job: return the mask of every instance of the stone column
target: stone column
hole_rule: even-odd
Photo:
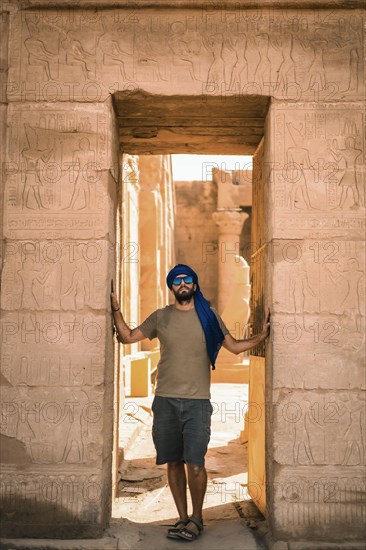
[[[161,175],[159,170],[161,163],[160,156],[147,156],[143,155],[139,157],[139,164],[141,191],[139,198],[139,223],[140,259],[141,264],[140,273],[140,286],[139,290],[140,298],[140,320],[142,321],[147,317],[155,310],[160,307],[160,273],[161,269],[160,260],[160,242],[161,210],[160,183]],[[155,339],[151,341],[147,339],[141,342],[141,350],[152,350],[158,348],[158,341]]]
[[[218,310],[227,327],[236,339],[243,338],[243,330],[247,320],[243,310],[240,306],[240,301],[245,298],[246,290],[243,286],[239,287],[239,284],[245,285],[246,280],[245,267],[246,262],[239,254],[239,243],[242,226],[248,215],[240,210],[218,210],[212,216],[219,228],[218,243]],[[221,382],[246,383],[248,378],[248,369],[244,368],[242,355],[238,356],[228,352],[225,348],[221,348],[216,364],[218,368],[212,373],[212,381]],[[239,293],[243,290],[242,297]]]
[[[235,274],[233,268],[233,262],[241,261],[234,258],[240,256],[240,250],[239,245],[241,232],[244,221],[248,218],[248,214],[238,209],[236,210],[219,210],[213,213],[213,218],[219,229],[218,238],[218,310],[220,314],[224,309],[226,304],[230,298],[231,292],[235,283]]]
[[[125,320],[131,326],[136,327],[139,323],[140,316],[139,305],[140,261],[141,255],[139,237],[139,198],[140,190],[138,156],[134,155],[123,154],[122,159],[122,256],[121,269],[122,273],[121,282],[121,305]],[[130,354],[138,351],[139,344],[137,343],[122,346],[125,354]]]

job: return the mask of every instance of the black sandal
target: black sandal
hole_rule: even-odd
[[[185,526],[179,529],[177,535],[179,538],[189,542],[196,540],[204,529],[203,523],[202,519],[200,520],[194,516],[190,516],[187,521],[186,525],[190,522],[194,523],[197,527],[199,531],[197,533],[190,529]]]
[[[190,520],[188,517],[183,519],[179,519],[175,524],[160,524],[163,526],[168,526],[172,528],[168,529],[167,537],[173,539],[177,539],[181,538],[176,534],[182,529],[181,525],[185,526]]]

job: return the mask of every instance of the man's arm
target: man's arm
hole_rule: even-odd
[[[129,344],[137,342],[147,338],[139,328],[131,329],[128,326],[125,322],[121,313],[117,297],[114,291],[114,283],[112,278],[111,283],[111,292],[110,296],[111,300],[111,305],[114,321],[115,326],[117,331],[119,341],[124,344]]]
[[[234,354],[238,354],[251,349],[260,343],[264,340],[269,336],[270,322],[270,313],[269,308],[267,314],[261,333],[258,334],[247,339],[237,340],[232,337],[230,333],[226,334],[222,346]]]

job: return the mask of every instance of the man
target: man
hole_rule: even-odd
[[[154,416],[152,432],[154,444],[157,452],[156,463],[161,464],[167,463],[167,478],[180,518],[167,535],[170,538],[192,541],[196,539],[203,529],[202,514],[203,501],[207,486],[207,473],[204,466],[207,449],[210,438],[211,415],[213,410],[210,400],[210,362],[214,370],[217,355],[221,346],[236,354],[250,349],[265,339],[269,334],[269,310],[261,333],[246,340],[237,340],[232,337],[216,310],[211,307],[200,290],[197,274],[187,265],[178,264],[167,275],[166,281],[175,298],[175,303],[155,311],[138,327],[132,330],[126,324],[120,311],[112,280],[111,295],[111,305],[119,340],[126,344],[137,342],[147,337],[151,340],[156,336],[160,341],[161,358],[159,362],[155,393],[152,409]],[[188,517],[186,491],[187,478],[192,501],[192,516]]]

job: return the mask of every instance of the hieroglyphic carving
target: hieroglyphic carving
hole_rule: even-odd
[[[82,138],[79,142],[79,149],[73,151],[73,167],[76,171],[76,177],[73,179],[74,187],[70,202],[67,206],[63,207],[63,209],[74,209],[77,202],[81,195],[83,195],[82,206],[77,209],[79,209],[95,207],[95,188],[91,191],[90,186],[97,181],[97,166],[95,160],[95,151],[90,148],[90,143],[88,138]]]
[[[117,165],[112,140],[115,136],[111,128],[111,120],[107,109],[102,108],[92,113],[86,108],[85,110],[44,108],[40,111],[30,111],[22,105],[11,112],[9,120],[11,136],[8,149],[7,180],[7,196],[5,214],[7,236],[28,236],[39,237],[41,230],[47,232],[47,237],[70,236],[72,227],[80,231],[84,228],[87,236],[95,235],[95,230],[103,231],[106,221],[102,214],[107,205],[107,180],[116,173]],[[105,169],[111,167],[110,175]]]
[[[276,151],[270,176],[274,183],[276,227],[278,231],[287,230],[286,236],[301,236],[303,230],[310,230],[313,235],[328,234],[340,227],[347,229],[350,235],[355,228],[354,235],[364,226],[365,184],[363,169],[363,135],[364,119],[361,106],[355,105],[347,111],[344,104],[331,109],[318,110],[310,104],[308,108],[287,109],[277,108],[274,117],[273,139]],[[295,217],[290,211],[294,209],[298,210]]]
[[[59,314],[23,313],[4,316],[1,327],[2,335],[2,341],[1,372],[3,379],[9,385],[16,386],[23,383],[28,386],[73,387],[95,386],[102,383],[104,374],[104,364],[105,360],[103,352],[102,337],[105,333],[105,327],[99,318],[65,314]]]
[[[187,78],[187,74],[192,81],[201,80],[200,73],[200,56],[202,48],[202,41],[188,30],[183,22],[178,21],[172,23],[170,27],[170,33],[168,39],[168,45],[173,55],[172,60],[172,79],[182,80]]]
[[[334,393],[305,392],[298,390],[290,393],[283,399],[279,399],[271,409],[275,419],[278,445],[275,452],[276,460],[281,464],[321,464],[349,466],[354,465],[365,465],[366,427],[366,397],[363,393],[356,391],[341,391]]]
[[[316,35],[308,40],[302,40],[301,44],[305,50],[312,50],[313,57],[308,72],[307,90],[322,90],[326,89],[327,82],[326,79],[326,72],[324,64],[324,55],[325,49],[328,44],[327,40],[321,36],[321,30],[316,28]]]
[[[270,38],[268,33],[263,32],[255,35],[255,42],[259,55],[259,60],[255,70],[254,77],[254,82],[258,83],[261,88],[264,89],[264,83],[272,82],[271,72],[272,68],[271,60],[269,56]]]
[[[348,208],[353,209],[358,209],[360,206],[360,196],[356,173],[357,167],[356,162],[358,158],[362,153],[362,150],[355,147],[355,138],[351,136],[345,138],[345,149],[340,149],[336,138],[334,141],[333,146],[331,149],[331,154],[337,162],[343,160],[345,164],[344,169],[342,172],[341,178],[338,183],[341,189],[341,194],[339,200],[338,208],[342,209],[347,199],[348,193],[351,190],[353,197],[353,204]],[[363,199],[363,206],[364,204],[364,197]]]
[[[51,463],[79,463],[92,464],[100,458],[101,448],[98,438],[102,425],[102,410],[100,400],[100,395],[91,389],[73,388],[71,392],[65,389],[59,388],[57,398],[47,399],[47,395],[42,388],[30,388],[24,385],[20,385],[16,388],[4,388],[2,398],[2,417],[1,434],[15,438],[25,445],[25,457],[19,457],[20,462],[27,462],[26,457],[32,462],[40,464]]]
[[[66,55],[66,65],[80,67],[82,76],[86,80],[91,79],[92,81],[95,77],[96,65],[96,53],[87,51],[79,40],[74,37],[72,32],[68,31],[61,42],[61,45]]]
[[[342,461],[342,465],[348,465],[354,452],[353,464],[365,465],[366,438],[365,427],[365,409],[366,405],[364,397],[360,396],[355,393],[349,393],[351,394],[341,396],[341,398],[345,403],[340,412],[341,415],[346,414],[349,416],[349,425],[344,435],[344,440],[347,444],[347,445],[344,457]]]
[[[306,148],[301,146],[305,140],[305,136],[301,135],[301,130],[288,123],[287,126],[289,132],[296,146],[287,148],[287,171],[290,184],[290,188],[288,200],[287,202],[290,208],[297,207],[299,195],[301,190],[302,199],[308,209],[314,208],[310,203],[307,183],[307,173],[312,167],[309,155],[309,150]]]
[[[82,241],[26,241],[8,242],[5,251],[3,275],[3,305],[4,309],[53,310],[80,310],[87,306],[97,309],[105,307],[104,300],[104,282],[111,255],[111,246],[105,241],[90,240]]]
[[[134,74],[132,64],[132,53],[124,50],[121,46],[119,42],[120,37],[117,32],[114,32],[107,29],[105,23],[103,26],[105,30],[104,34],[98,37],[97,46],[97,51],[100,49],[102,53],[102,57],[99,62],[98,69],[100,73],[104,67],[118,67],[120,72],[121,78],[126,81],[133,80]]]
[[[365,272],[361,269],[357,258],[352,257],[345,259],[343,269],[340,268],[338,263],[329,266],[325,266],[331,283],[334,287],[334,296],[337,297],[337,311],[345,317],[345,326],[350,331],[361,332],[361,309],[362,299],[360,295],[362,281],[365,277]],[[339,281],[344,284],[338,285]]]
[[[353,242],[317,241],[288,241],[273,242],[272,250],[268,252],[268,259],[274,262],[275,269],[281,269],[281,276],[279,280],[274,281],[274,286],[278,293],[277,301],[282,311],[296,315],[317,314],[331,314],[341,316],[338,320],[347,332],[361,332],[361,319],[364,314],[364,298],[363,283],[365,275],[363,264],[365,251],[364,243],[357,241]]]
[[[59,58],[58,54],[48,50],[49,47],[47,43],[39,38],[40,34],[40,30],[37,21],[30,18],[25,18],[26,25],[30,36],[24,40],[24,45],[28,54],[28,65],[33,69],[39,67],[40,69],[40,76],[42,81],[57,79],[59,77],[58,64]]]
[[[296,64],[293,55],[293,37],[292,33],[288,32],[280,36],[280,45],[276,48],[281,51],[282,57],[283,59],[279,67],[277,74],[276,88],[279,92],[281,96],[286,95],[289,85],[297,84],[296,69]]]
[[[106,10],[89,19],[83,11],[64,12],[55,17],[44,10],[44,17],[39,17],[37,12],[28,11],[22,23],[21,36],[15,32],[15,37],[21,41],[21,46],[11,58],[10,82],[23,84],[9,89],[9,97],[18,97],[33,92],[28,83],[39,83],[39,87],[33,90],[35,100],[46,100],[52,82],[52,90],[64,100],[77,99],[88,102],[89,84],[98,89],[97,100],[102,101],[115,89],[135,89],[140,83],[147,89],[157,89],[157,84],[169,81],[172,89],[179,93],[181,81],[185,81],[189,93],[201,94],[203,85],[206,93],[248,93],[248,87],[256,93],[287,99],[312,100],[327,100],[362,94],[363,80],[361,72],[362,20],[358,12],[351,15],[345,12],[340,20],[329,18],[318,20],[310,11],[302,12],[300,19],[297,12],[277,10],[246,10],[244,17],[226,12],[224,18],[219,9],[208,14],[190,10],[166,10],[156,13],[141,10],[139,17],[127,17],[124,10]]]
[[[42,201],[41,190],[43,195],[44,191],[43,187],[44,183],[44,167],[50,160],[54,145],[52,143],[45,148],[43,148],[45,144],[41,147],[39,143],[40,139],[36,128],[32,128],[29,124],[24,124],[25,132],[27,139],[27,147],[22,150],[22,156],[25,165],[24,174],[24,185],[22,193],[22,208],[40,209],[46,207],[43,203],[48,198],[44,196]],[[33,199],[33,207],[32,204],[32,197]]]
[[[320,540],[326,540],[326,544],[333,544],[328,541],[332,540],[337,541],[349,532],[354,536],[356,532],[362,539],[362,529],[360,525],[364,523],[365,516],[364,499],[366,488],[365,478],[360,467],[354,467],[351,472],[340,466],[323,467],[317,471],[312,465],[303,465],[300,469],[289,465],[279,471],[274,484],[267,483],[267,489],[272,503],[277,511],[278,529],[282,531],[291,527],[291,531],[295,536],[303,539],[309,536],[309,529],[311,529],[311,536]],[[324,525],[327,525],[327,531],[324,535]]]

